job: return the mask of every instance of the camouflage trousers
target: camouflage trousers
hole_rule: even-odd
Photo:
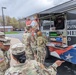
[[[46,53],[45,47],[38,47],[37,50],[37,61],[43,64],[44,64]]]
[[[32,50],[31,47],[25,47],[26,56],[26,60],[27,59],[33,60],[34,59],[34,55]]]

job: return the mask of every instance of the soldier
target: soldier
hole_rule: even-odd
[[[0,75],[4,75],[5,70],[9,67],[10,64],[9,64],[9,61],[7,56],[8,54],[7,54],[10,46],[10,44],[9,44],[7,39],[5,39],[5,36],[3,32],[0,32],[0,55],[3,56],[1,58],[3,58],[3,61],[1,60],[2,62],[0,63]],[[7,42],[5,43],[5,42]],[[3,62],[3,63],[2,63]],[[3,67],[3,68],[2,68]]]
[[[22,74],[23,69],[24,70],[26,58],[25,53],[25,49],[24,44],[20,43],[16,43],[18,44],[14,44],[11,48],[12,52],[12,56],[13,58],[17,63],[11,67],[6,71],[5,75],[24,75],[26,74]]]
[[[46,45],[47,41],[43,36],[41,31],[38,31],[37,34],[38,38],[37,36],[37,61],[44,64],[44,62],[46,54]]]
[[[8,67],[10,66],[10,62],[11,58],[9,49],[10,47],[10,39],[6,39],[6,41],[4,41],[2,50],[4,54],[4,55],[8,61],[8,65],[7,63]]]
[[[34,54],[34,58],[36,59],[37,55],[37,39],[36,41],[37,37],[37,32],[40,30],[36,29],[35,29],[34,33],[31,37],[31,47]]]
[[[34,59],[34,54],[31,47],[31,37],[32,27],[30,26],[27,27],[27,32],[23,34],[23,43],[25,44],[25,48],[26,52],[25,50],[26,54],[26,58],[29,59]]]
[[[46,67],[42,64],[41,64],[38,62],[34,60],[28,60],[30,61],[26,60],[25,51],[24,45],[22,43],[18,43],[14,45],[13,45],[11,49],[12,49],[12,55],[14,59],[17,63],[8,69],[5,73],[5,75],[56,75],[57,71],[57,67],[61,65],[64,61],[59,61],[61,60],[56,61],[53,65],[48,68],[44,68]],[[25,61],[26,61],[26,62],[25,63]]]

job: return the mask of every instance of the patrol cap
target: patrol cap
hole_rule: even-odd
[[[2,43],[4,44],[2,45],[10,45],[11,43],[10,44],[10,39],[8,39]]]
[[[20,43],[18,43],[14,44],[11,48],[12,52],[12,54],[17,55],[21,54],[21,53],[25,52],[25,49],[24,44]]]
[[[33,27],[31,26],[27,26],[26,29],[28,30]]]
[[[7,40],[4,38],[0,38],[1,43],[2,42],[6,42]]]

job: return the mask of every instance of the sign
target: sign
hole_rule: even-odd
[[[67,36],[75,36],[76,38],[76,30],[67,30]]]
[[[76,30],[76,20],[68,20],[67,23],[67,30]]]
[[[67,39],[68,45],[72,45],[76,44],[76,20],[68,20],[67,23]]]

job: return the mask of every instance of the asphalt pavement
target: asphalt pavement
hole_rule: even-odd
[[[68,62],[63,63],[60,67],[57,68],[58,71],[58,74],[57,75],[76,75],[76,65],[73,65],[71,63]],[[19,40],[15,41],[15,39],[11,41],[15,41],[15,42],[12,43],[16,43],[16,42],[19,42],[22,41],[22,38],[24,31],[20,31],[19,34],[6,34],[6,36],[8,36],[8,37],[16,38],[19,39]],[[51,56],[48,59],[45,60],[45,64],[47,67],[53,64],[56,60],[58,60],[57,58]],[[19,40],[21,40],[19,41]],[[12,61],[11,61],[12,62]],[[14,61],[13,62],[14,62]],[[11,63],[12,64],[12,63]]]
[[[21,42],[22,40],[22,38],[24,31],[19,31],[18,30],[19,34],[6,34],[6,36],[14,38],[18,38]]]

